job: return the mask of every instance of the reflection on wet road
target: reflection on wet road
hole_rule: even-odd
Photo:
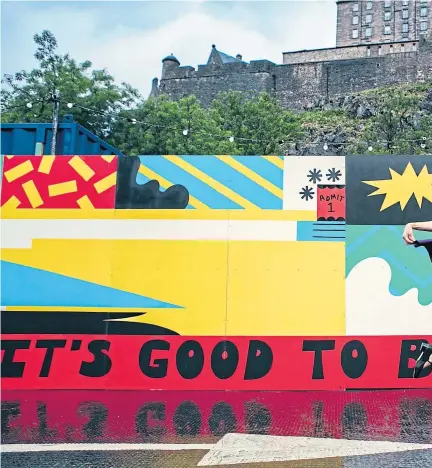
[[[395,391],[339,392],[241,392],[117,391],[5,391],[2,395],[2,444],[76,444],[76,451],[2,453],[2,466],[8,468],[83,467],[108,468],[161,467],[178,468],[197,466],[203,459],[209,461],[212,447],[227,434],[240,434],[235,450],[243,450],[245,456],[235,459],[222,455],[219,466],[230,466],[262,468],[283,467],[317,468],[338,467],[356,468],[432,466],[432,449],[409,450],[397,444],[432,444],[432,390],[400,390]],[[319,455],[321,448],[297,452],[301,459],[281,461],[292,451],[284,446],[289,436],[336,440],[335,456]],[[157,444],[185,444],[184,450],[170,450],[148,449],[113,451],[78,451],[81,443],[115,444],[120,443]],[[265,439],[276,445],[256,459],[247,443],[247,434],[266,436],[283,436],[285,442],[279,447],[277,438]],[[375,448],[365,448],[369,455],[356,455],[362,446],[360,442],[340,448],[341,439],[364,441],[386,441],[394,443],[394,453],[374,453]],[[195,444],[206,444],[202,450]],[[312,447],[320,445],[312,440]],[[224,448],[231,450],[227,441]]]

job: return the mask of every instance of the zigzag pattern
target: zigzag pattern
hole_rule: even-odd
[[[392,274],[389,291],[393,296],[401,296],[413,288],[418,289],[419,304],[426,305],[432,303],[432,271],[431,264],[428,254],[425,250],[404,246],[402,239],[403,226],[352,226],[347,226],[346,239],[346,276],[348,277],[351,270],[360,262],[371,257],[381,258],[389,264]]]

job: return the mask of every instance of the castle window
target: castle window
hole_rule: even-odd
[[[391,27],[389,26],[385,26],[384,30],[384,34],[386,35],[390,35],[391,33]]]
[[[403,6],[408,6],[409,4],[409,0],[403,0],[402,3]]]
[[[352,37],[353,39],[357,39],[359,36],[359,34],[358,29],[354,29],[352,32]]]
[[[378,48],[378,55],[381,56],[382,54],[382,49],[380,45]]]
[[[368,1],[366,5],[366,9],[369,10],[371,10],[373,7],[373,3],[372,1]]]
[[[370,24],[372,21],[372,14],[367,14],[366,17],[365,22],[366,24]]]
[[[404,19],[408,19],[409,17],[409,10],[405,9],[403,10],[402,11],[402,18]]]
[[[392,1],[390,0],[385,0],[384,5],[385,8],[388,8],[392,6]]]
[[[417,49],[416,43],[413,43],[412,50],[414,51],[418,50]]]
[[[404,33],[408,33],[409,31],[409,24],[407,23],[403,23],[402,28],[402,32]]]
[[[427,31],[428,27],[428,23],[426,22],[421,22],[420,25],[420,30],[423,31]]]
[[[359,5],[360,4],[356,3],[353,5],[353,11],[355,12],[359,11]]]
[[[372,29],[371,27],[367,27],[365,30],[365,37],[369,37],[368,38],[372,36]]]
[[[428,15],[428,11],[427,7],[422,7],[420,11],[420,16],[423,17],[427,17]]]
[[[369,47],[367,47],[367,56],[370,57],[371,55],[371,48]]]
[[[385,12],[385,21],[390,21],[392,18],[392,13],[390,12]]]
[[[353,19],[352,23],[353,25],[357,25],[359,22],[359,18],[358,16],[354,16]]]

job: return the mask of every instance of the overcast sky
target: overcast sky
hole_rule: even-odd
[[[63,53],[69,52],[78,61],[91,60],[95,68],[106,68],[119,81],[126,81],[137,88],[147,97],[153,77],[161,77],[161,58],[173,52],[182,64],[195,66],[206,63],[213,43],[220,50],[231,55],[242,54],[245,61],[267,59],[278,63],[282,63],[282,52],[287,51],[335,46],[336,24],[336,6],[334,0],[259,1],[206,1],[95,1],[2,1],[1,32],[2,73],[13,73],[22,69],[29,69],[35,65],[33,35],[45,29],[52,31],[59,41],[59,51]]]

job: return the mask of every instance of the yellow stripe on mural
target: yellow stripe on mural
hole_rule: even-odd
[[[142,164],[141,163],[139,170],[140,173],[146,177],[152,180],[157,180],[165,190],[174,184],[170,182],[156,173],[152,170]],[[204,209],[209,209],[209,207],[194,197],[189,194],[189,202],[194,208],[199,209],[197,208]]]
[[[277,156],[261,156],[264,158],[281,169],[284,169],[284,161]]]
[[[13,196],[7,200],[2,207],[2,210],[7,209],[16,209],[21,203],[19,199],[15,196]]]
[[[115,157],[114,155],[103,155],[101,156],[103,160],[109,163],[113,161]]]
[[[30,160],[28,160],[11,169],[5,172],[4,173],[6,179],[9,183],[29,173],[34,169],[32,164]]]
[[[52,166],[54,162],[55,156],[49,155],[51,156],[42,156],[40,164],[38,170],[39,173],[48,174],[50,173]]]
[[[83,209],[94,209],[94,207],[87,195],[84,195],[84,196],[78,199],[77,202],[80,208]]]
[[[115,186],[116,182],[116,177],[117,173],[113,171],[113,173],[95,183],[94,186],[98,194],[99,194],[105,191],[114,186]]]
[[[175,210],[153,209],[149,210],[137,209],[95,209],[90,211],[77,208],[75,209],[41,209],[37,210],[27,209],[3,209],[2,214],[2,219],[26,219],[30,220],[35,219],[41,220],[56,219],[60,220],[69,219],[146,219],[171,220],[175,219],[190,220],[260,220],[275,221],[279,220],[284,221],[317,221],[316,210],[255,210],[251,211],[235,209],[236,210],[222,209],[192,210]]]
[[[95,173],[79,156],[75,156],[69,161],[69,165],[86,181],[90,180],[95,174]]]
[[[23,188],[29,201],[33,208],[37,208],[37,207],[42,205],[43,201],[37,189],[37,188],[32,180],[30,180],[22,185]]]
[[[77,185],[75,180],[71,180],[73,181],[61,182],[63,183],[53,184],[48,186],[49,196],[53,197],[54,196],[58,196],[69,193],[73,193],[77,191]]]
[[[229,188],[220,183],[208,175],[187,162],[183,159],[178,156],[163,156],[168,160],[189,173],[229,199],[245,209],[255,210],[259,210],[260,208],[251,202],[235,192]]]
[[[215,156],[220,160],[230,166],[237,171],[241,173],[251,180],[271,193],[277,197],[281,199],[283,198],[283,190],[273,184],[266,179],[261,176],[230,156]]]

